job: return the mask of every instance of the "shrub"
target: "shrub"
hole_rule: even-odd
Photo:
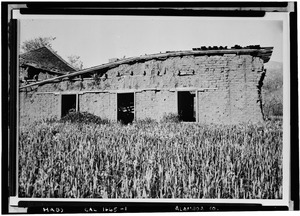
[[[263,102],[263,107],[264,115],[268,118],[272,117],[273,116],[282,116],[283,114],[283,101],[282,92],[281,94],[271,93],[266,93]]]
[[[161,120],[161,123],[179,123],[180,121],[180,119],[178,115],[174,113],[168,113],[170,114],[165,114]]]
[[[149,124],[153,124],[156,123],[156,120],[155,120],[151,118],[148,117],[144,119],[139,119],[134,122],[135,124],[142,125],[147,124],[145,125]]]
[[[263,91],[263,111],[266,118],[271,118],[274,116],[282,116],[283,114],[283,75],[282,64],[277,67],[269,70],[268,69],[267,75],[265,79],[262,87]]]
[[[68,114],[61,119],[60,122],[67,122],[69,121],[73,123],[77,122],[80,123],[87,123],[104,124],[108,124],[111,122],[107,119],[103,119],[98,116],[92,114],[87,112],[72,112]]]

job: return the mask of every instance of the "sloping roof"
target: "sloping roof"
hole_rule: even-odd
[[[194,50],[180,51],[168,51],[165,53],[161,53],[149,55],[146,55],[138,57],[134,57],[123,59],[117,61],[104,64],[85,69],[68,74],[38,82],[24,86],[19,88],[24,88],[32,86],[37,85],[45,84],[57,80],[61,80],[65,78],[77,76],[89,73],[97,72],[111,69],[117,67],[122,64],[133,64],[137,62],[142,62],[154,59],[164,60],[170,57],[187,56],[212,55],[235,54],[239,55],[242,54],[248,54],[259,57],[264,61],[264,63],[268,62],[271,56],[273,51],[273,47],[261,47],[257,48],[248,47],[242,48],[220,49],[204,49],[198,50],[192,49]]]
[[[51,49],[47,47],[41,47],[41,48],[34,50],[30,51],[20,55],[20,65],[22,66],[26,65],[52,72],[59,72],[61,73],[74,72],[77,70],[76,69],[63,59]]]

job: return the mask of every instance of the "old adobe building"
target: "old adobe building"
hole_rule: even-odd
[[[135,119],[151,118],[157,120],[161,119],[165,115],[171,113],[179,114],[182,121],[193,121],[203,123],[210,123],[233,124],[248,122],[259,122],[264,120],[261,108],[261,96],[260,91],[265,74],[264,63],[268,62],[271,56],[273,48],[269,47],[251,46],[243,48],[237,46],[230,49],[214,47],[209,49],[205,47],[188,51],[180,51],[163,53],[123,59],[115,59],[105,64],[41,81],[20,86],[19,102],[20,116],[20,123],[49,118],[60,118],[68,113],[70,109],[83,112],[88,112],[107,119],[129,122]]]
[[[67,73],[74,72],[77,70],[63,59],[54,51],[48,47],[42,47],[35,50],[29,51],[20,55],[19,62],[20,70],[19,75],[19,79],[22,83],[26,83],[26,84],[43,80],[63,75]]]

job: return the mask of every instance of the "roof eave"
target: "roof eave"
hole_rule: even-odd
[[[19,88],[24,88],[29,87],[35,85],[39,85],[48,83],[57,80],[69,77],[82,75],[84,74],[93,72],[101,70],[106,70],[117,67],[122,64],[130,64],[141,61],[145,61],[155,59],[159,59],[173,57],[193,55],[195,56],[200,55],[211,55],[238,54],[236,55],[247,54],[253,55],[263,59],[264,63],[268,62],[271,57],[273,51],[273,47],[262,47],[258,49],[234,49],[212,50],[205,50],[195,51],[191,50],[185,51],[180,51],[156,54],[140,56],[141,57],[133,57],[119,60],[119,61],[104,64],[81,70],[57,77],[49,79],[36,83],[25,86]]]

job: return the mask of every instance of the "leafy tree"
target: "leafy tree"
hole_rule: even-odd
[[[39,37],[24,41],[22,45],[21,46],[21,53],[23,53],[37,49],[46,46],[44,47],[52,48],[52,42],[57,38],[55,37],[50,36],[48,37]],[[75,68],[78,70],[84,69],[83,68],[83,63],[80,58],[80,56],[75,55],[71,55],[66,58],[68,58],[68,62]],[[55,50],[54,52],[56,52]]]
[[[55,37],[49,36],[51,37],[39,37],[32,39],[24,41],[22,45],[21,46],[21,51],[22,53],[38,49],[39,48],[46,46],[47,47],[52,48],[52,42],[57,38]]]
[[[66,58],[68,58],[68,62],[76,69],[79,70],[83,69],[83,63],[80,58],[80,56],[75,55],[71,55]]]
[[[278,116],[282,116],[283,114],[283,103],[282,88],[277,91],[271,92],[265,94],[264,103],[264,113],[266,117]]]
[[[267,72],[266,79],[264,80],[263,89],[263,110],[264,114],[267,118],[275,116],[282,116],[283,114],[283,72],[282,63],[270,62],[269,63],[269,69],[268,67]]]

